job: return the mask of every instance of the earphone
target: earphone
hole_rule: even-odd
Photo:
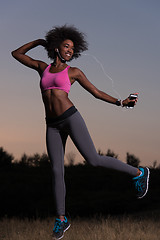
[[[62,57],[59,52],[59,51],[58,47],[57,49],[54,50],[58,53],[58,55],[62,62],[66,62],[67,61],[63,58]]]

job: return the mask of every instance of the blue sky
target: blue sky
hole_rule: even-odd
[[[88,127],[96,148],[106,152],[108,148],[116,152],[121,160],[125,161],[126,152],[132,153],[139,157],[142,164],[151,165],[156,159],[160,165],[159,142],[160,144],[160,129],[159,125],[160,119],[159,94],[160,86],[160,30],[159,26],[160,20],[160,2],[155,0],[151,1],[145,0],[129,0],[75,1],[71,0],[65,1],[42,1],[33,0],[23,1],[18,0],[12,1],[7,0],[1,2],[0,15],[1,42],[0,47],[1,71],[0,106],[2,114],[0,120],[0,145],[19,159],[24,152],[29,155],[37,152],[41,153],[46,151],[45,144],[45,126],[43,105],[41,99],[38,74],[15,61],[11,56],[10,52],[25,43],[38,38],[43,38],[46,32],[56,25],[73,24],[87,35],[87,39],[89,43],[89,49],[86,53],[90,55],[83,56],[77,60],[70,62],[71,66],[77,66],[86,74],[90,81],[100,89],[113,96],[117,97],[115,89],[123,99],[133,92],[139,92],[139,101],[134,110],[125,110],[95,99],[75,82],[70,93],[70,97],[83,116]],[[46,53],[42,47],[38,47],[28,53],[30,56],[50,63]],[[79,160],[80,156],[69,139],[67,146],[66,154],[71,151],[76,153],[76,159]],[[110,80],[106,77],[100,65],[95,61],[95,57],[99,60],[106,73],[113,79],[114,85],[114,89]]]

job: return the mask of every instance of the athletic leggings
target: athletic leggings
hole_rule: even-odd
[[[64,113],[61,118],[58,117],[54,122],[47,120],[47,131],[46,136],[48,153],[51,163],[53,179],[53,189],[55,200],[57,215],[65,215],[65,194],[66,194],[64,178],[64,160],[65,146],[68,135],[69,135],[75,145],[81,154],[87,162],[93,166],[99,166],[107,168],[116,170],[130,174],[132,176],[136,176],[137,172],[137,168],[131,166],[118,160],[115,158],[107,156],[101,156],[97,153],[85,123],[79,112],[77,111],[75,107],[72,107]],[[69,117],[67,116],[69,112]]]

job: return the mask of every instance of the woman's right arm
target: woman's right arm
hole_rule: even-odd
[[[41,61],[33,59],[27,55],[26,54],[28,51],[38,46],[42,46],[45,47],[46,43],[47,42],[43,39],[37,39],[37,40],[27,43],[17,49],[13,51],[12,52],[12,56],[21,63],[28,67],[37,70],[40,74],[42,70],[43,71],[47,64]]]

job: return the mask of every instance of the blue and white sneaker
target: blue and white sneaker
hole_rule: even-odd
[[[150,173],[149,168],[145,167],[146,168],[141,168],[140,166],[139,170],[141,171],[141,175],[133,178],[133,182],[137,193],[137,198],[140,199],[144,197],[147,193],[149,184],[149,177]]]
[[[56,218],[55,224],[53,229],[53,233],[52,235],[53,239],[57,240],[63,238],[64,234],[65,231],[69,229],[70,225],[70,224],[67,219],[66,216],[64,221],[59,220],[61,219]]]

